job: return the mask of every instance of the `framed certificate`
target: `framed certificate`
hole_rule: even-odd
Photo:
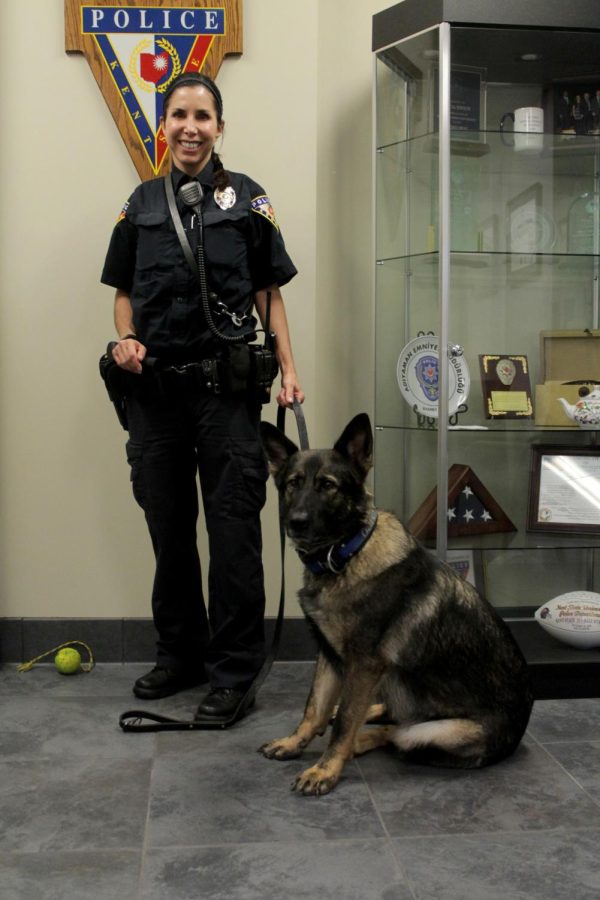
[[[532,449],[530,477],[530,488],[527,529],[533,531],[588,533],[600,533],[600,447],[586,447],[534,445]]]

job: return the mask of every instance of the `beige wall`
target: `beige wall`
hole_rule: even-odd
[[[0,144],[2,213],[0,239],[0,616],[121,617],[148,616],[152,559],[142,514],[131,497],[121,431],[97,375],[97,358],[112,333],[112,292],[98,281],[112,225],[138,177],[83,56],[65,54],[62,0],[30,0],[26,27],[18,4],[1,4],[0,78],[3,128]],[[219,77],[227,123],[223,154],[226,167],[246,171],[267,187],[300,275],[284,290],[298,365],[308,397],[305,408],[313,445],[331,443],[351,415],[372,405],[372,348],[370,300],[371,92],[370,22],[372,13],[391,4],[372,0],[244,0],[244,55],[224,61]],[[278,580],[276,507],[272,496],[265,512],[265,557],[271,613],[275,608]],[[298,561],[288,553],[288,614],[299,614],[292,595],[300,577]]]

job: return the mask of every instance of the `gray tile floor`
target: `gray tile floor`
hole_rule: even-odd
[[[350,763],[337,790],[324,798],[307,798],[291,793],[288,786],[303,761],[270,762],[254,751],[265,740],[285,734],[295,725],[303,706],[312,668],[308,663],[277,663],[262,690],[255,711],[230,731],[124,735],[117,726],[120,711],[145,705],[131,696],[131,684],[148,666],[103,664],[91,673],[65,677],[46,664],[20,675],[12,665],[0,669],[0,895],[3,900],[199,900],[301,900],[375,900],[597,900],[600,892],[600,700],[544,701],[536,703],[525,741],[513,758],[493,768],[469,773],[404,766],[389,751],[378,751]],[[148,706],[174,715],[191,716],[203,691],[200,687]],[[305,752],[306,762],[317,758],[318,745]]]

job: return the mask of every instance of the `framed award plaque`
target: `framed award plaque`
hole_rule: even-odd
[[[533,415],[532,396],[527,357],[523,355],[487,354],[479,356],[480,369],[485,415],[487,419],[530,419]]]

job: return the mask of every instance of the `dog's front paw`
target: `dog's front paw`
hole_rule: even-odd
[[[296,736],[292,735],[281,739],[276,739],[261,746],[258,751],[264,755],[267,759],[287,760],[299,757],[307,744]]]
[[[307,795],[311,795],[320,796],[329,793],[335,786],[338,783],[341,771],[335,771],[328,766],[326,767],[317,764],[303,772],[295,779],[291,786],[291,790]]]

